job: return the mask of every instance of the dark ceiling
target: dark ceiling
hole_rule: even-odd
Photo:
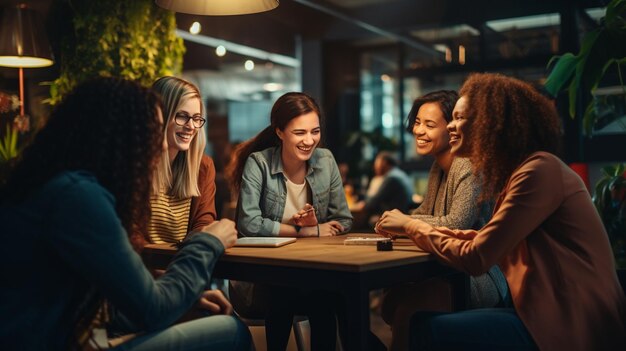
[[[230,16],[204,16],[177,14],[178,27],[186,31],[195,20],[203,26],[201,34],[230,41],[284,55],[295,56],[297,42],[296,37],[305,40],[319,40],[325,43],[332,42],[340,42],[357,47],[376,45],[386,45],[402,42],[421,51],[432,51],[432,43],[425,42],[411,34],[414,30],[435,29],[464,24],[479,30],[488,21],[550,13],[557,13],[563,9],[575,7],[581,9],[606,6],[607,1],[597,0],[403,0],[282,0],[278,8],[269,12],[250,15]],[[185,59],[187,67],[210,66],[219,65],[221,59],[214,57],[208,60],[206,52],[212,49],[197,45],[188,45],[188,54]],[[203,57],[199,63],[195,57]]]
[[[402,42],[415,49],[432,55],[432,44],[413,35],[412,31],[420,29],[434,29],[463,24],[479,29],[489,20],[510,18],[549,13],[558,13],[561,9],[569,7],[586,8],[606,6],[607,0],[398,0],[281,0],[278,8],[264,13],[234,16],[204,16],[177,14],[178,27],[186,31],[195,20],[202,24],[202,35],[226,40],[274,53],[295,57],[298,40],[319,40],[323,43],[340,42],[350,46],[388,45]],[[187,42],[187,53],[185,57],[185,69],[217,69],[231,58],[227,57],[219,58],[212,54],[213,48]],[[46,15],[53,1],[69,1],[65,0],[0,0],[0,5],[4,7],[23,2]]]

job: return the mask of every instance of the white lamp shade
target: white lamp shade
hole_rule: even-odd
[[[159,6],[166,9],[177,12],[200,15],[235,15],[248,14],[262,12],[271,10],[275,8],[279,5],[279,0],[156,0],[155,3]]]

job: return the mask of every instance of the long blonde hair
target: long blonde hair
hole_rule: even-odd
[[[170,165],[169,152],[163,152],[156,169],[152,188],[154,193],[165,191],[170,195],[179,198],[186,198],[200,195],[198,183],[199,170],[206,143],[206,135],[202,127],[192,141],[188,151],[180,151]],[[180,78],[169,76],[165,76],[155,81],[152,87],[156,92],[160,94],[163,102],[164,134],[166,138],[166,130],[170,120],[174,117],[181,105],[192,98],[197,98],[200,103],[201,114],[204,115],[204,108],[199,90],[194,84]]]

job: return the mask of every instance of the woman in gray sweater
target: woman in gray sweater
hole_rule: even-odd
[[[412,213],[412,217],[417,218],[434,226],[442,226],[459,229],[480,229],[488,220],[491,214],[491,205],[487,203],[478,203],[480,188],[478,179],[473,176],[470,161],[465,158],[454,157],[450,152],[449,135],[446,127],[452,118],[452,111],[459,95],[454,91],[441,90],[427,94],[415,100],[408,117],[407,130],[415,136],[416,152],[422,156],[431,155],[435,160],[429,174],[427,191],[422,204]],[[385,294],[382,306],[382,318],[392,326],[393,339],[390,350],[403,350],[408,348],[408,331],[409,321],[414,311],[423,310],[450,311],[452,298],[449,284],[445,279],[437,278],[391,288]],[[487,274],[470,278],[470,308],[493,307],[505,302],[508,291],[505,279],[498,267],[494,266]]]

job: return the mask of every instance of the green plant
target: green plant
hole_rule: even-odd
[[[0,162],[5,163],[18,156],[17,139],[18,141],[18,130],[15,128],[11,128],[11,126],[7,125],[5,134],[0,141]]]
[[[619,164],[602,168],[603,176],[596,184],[593,199],[594,204],[601,217],[610,239],[615,257],[617,267],[622,268],[626,268],[626,164]]]
[[[581,90],[589,94],[593,94],[607,71],[612,65],[616,67],[618,78],[624,94],[626,95],[622,73],[622,65],[626,64],[626,13],[626,0],[613,0],[607,5],[606,15],[599,27],[587,33],[583,38],[579,54],[568,53],[555,57],[550,61],[549,66],[555,63],[553,68],[545,84],[546,90],[555,96],[562,90],[567,89],[569,102],[569,113],[572,118],[576,116],[578,95]],[[599,116],[598,109],[602,102],[591,97],[583,113],[583,127],[589,137]]]
[[[110,76],[121,77],[137,81],[147,87],[160,76],[178,74],[182,68],[182,58],[185,50],[182,39],[175,35],[176,24],[174,13],[162,9],[155,5],[153,0],[114,1],[71,0],[66,2],[72,15],[72,28],[61,35],[61,72],[59,77],[51,83],[49,103],[56,104],[75,86],[84,80],[97,76]]]

